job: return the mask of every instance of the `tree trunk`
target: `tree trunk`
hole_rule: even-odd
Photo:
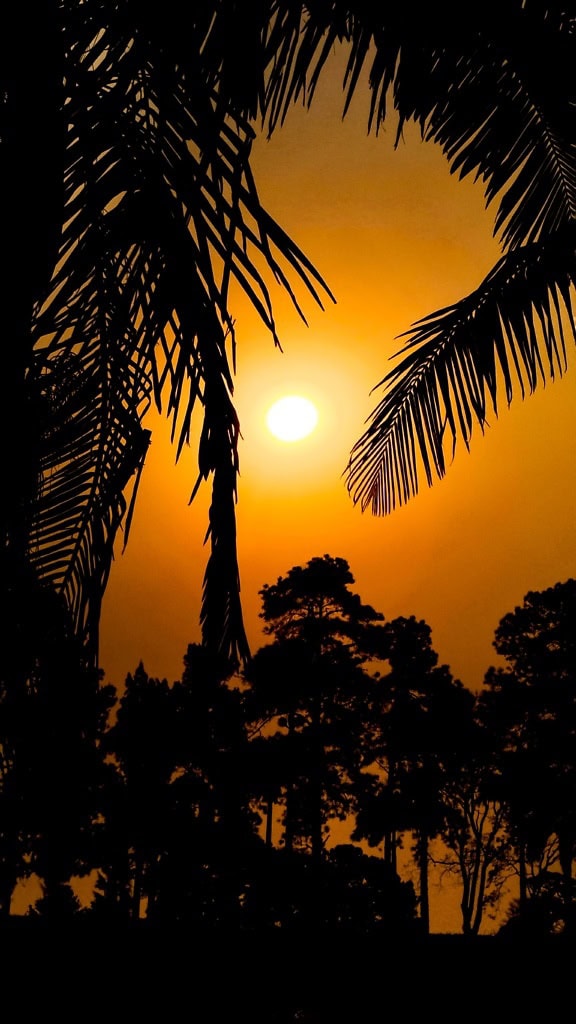
[[[383,855],[384,861],[391,869],[395,873],[397,873],[397,834],[395,830],[390,830],[384,834]]]
[[[528,897],[527,884],[526,851],[526,845],[522,838],[519,843],[518,852],[519,878],[519,907],[521,913],[525,911]]]
[[[292,853],[294,848],[294,812],[295,796],[294,785],[292,783],[287,789],[285,801],[284,834],[284,845],[287,852]]]
[[[266,819],[265,842],[266,848],[271,848],[273,839],[273,822],[274,800],[273,796],[271,794],[266,801]]]
[[[140,911],[142,892],[143,868],[142,859],[136,850],[134,857],[132,876],[132,889],[130,903],[130,918],[134,920],[139,920],[140,916]]]
[[[318,691],[314,696],[312,703],[311,740],[312,750],[311,777],[309,781],[311,788],[311,809],[312,813],[311,832],[312,856],[314,863],[318,865],[323,857],[323,848],[322,825],[323,820],[322,781],[324,753],[323,745],[321,741],[322,707],[320,696],[320,685]]]
[[[428,935],[430,931],[429,879],[428,872],[428,855],[429,839],[427,831],[423,830],[418,834],[417,845],[417,859],[419,872],[420,894],[420,917],[424,934]]]
[[[574,842],[571,834],[557,833],[559,846],[559,861],[563,877],[566,882],[570,882],[572,875],[572,870],[574,851]]]
[[[13,894],[17,883],[17,879],[7,872],[3,872],[0,878],[0,918],[5,919],[11,914],[11,903]]]

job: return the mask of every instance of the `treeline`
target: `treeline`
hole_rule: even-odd
[[[511,885],[518,896],[509,908],[505,929],[539,936],[576,930],[576,889],[571,875],[576,854],[576,580],[533,594],[501,621],[494,642],[507,667],[488,671],[482,691],[474,695],[438,663],[427,624],[412,617],[387,620],[351,590],[354,580],[346,560],[325,555],[294,569],[260,592],[267,641],[241,675],[196,644],[187,648],[182,678],[173,683],[149,677],[141,664],[126,680],[122,695],[83,665],[74,644],[45,651],[41,671],[33,666],[22,688],[3,687],[1,706],[0,908],[8,916],[17,884],[34,873],[44,893],[29,913],[57,919],[78,915],[101,921],[146,921],[208,929],[345,929],[384,936],[419,935],[429,932],[429,874],[434,860],[459,880],[463,934],[478,935],[487,911],[497,908]],[[90,879],[90,900],[81,903],[72,886],[80,878]],[[346,822],[350,842],[334,844],[336,822]]]

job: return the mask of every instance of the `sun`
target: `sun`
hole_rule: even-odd
[[[266,418],[268,429],[278,439],[285,442],[299,441],[309,435],[315,428],[318,422],[318,413],[316,407],[310,400],[298,395],[290,395],[280,399],[272,405],[267,414]]]

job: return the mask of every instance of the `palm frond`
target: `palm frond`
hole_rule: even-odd
[[[355,503],[377,515],[386,514],[416,495],[422,468],[428,484],[445,475],[447,437],[454,455],[458,438],[468,449],[474,426],[485,428],[490,410],[497,416],[501,394],[509,405],[515,393],[532,393],[539,383],[562,375],[567,366],[566,339],[576,340],[576,328],[573,309],[576,274],[576,231],[572,228],[547,241],[526,246],[504,256],[475,292],[451,307],[440,310],[415,324],[395,366],[377,386],[386,388],[384,396],[371,415],[368,428],[353,448],[347,470],[347,486]]]
[[[526,5],[512,5],[496,20],[489,36],[484,26],[479,26],[469,53],[448,50],[438,56],[437,64],[429,69],[436,102],[430,109],[402,105],[402,70],[398,74],[398,100],[403,116],[413,110],[421,125],[424,138],[440,143],[453,171],[461,177],[471,174],[483,180],[487,203],[496,202],[495,232],[501,239],[504,250],[544,239],[574,222],[576,215],[576,146],[573,130],[575,104],[573,70],[576,53],[573,33]]]
[[[575,106],[573,69],[576,59],[576,21],[562,5],[514,0],[498,5],[497,12],[483,6],[457,14],[451,5],[414,10],[410,5],[385,7],[363,2],[295,5],[288,1],[279,7],[277,23],[268,40],[271,61],[264,103],[270,132],[286,117],[290,105],[300,98],[310,105],[321,72],[337,42],[350,48],[344,79],[344,114],[367,73],[371,97],[367,128],[377,131],[394,110],[398,119],[398,140],[405,122],[416,121],[424,138],[440,144],[453,172],[462,177],[472,174],[484,184],[487,203],[495,203],[495,233],[501,237],[504,250],[539,240],[571,223],[576,216],[576,150],[573,132]]]
[[[101,332],[72,351],[61,336],[52,341],[39,364],[40,372],[36,385],[44,414],[44,428],[41,440],[40,481],[30,535],[30,558],[40,581],[64,597],[76,635],[86,644],[87,652],[96,660],[100,607],[111,564],[116,533],[126,516],[127,506],[124,494],[133,476],[142,470],[150,435],[141,425],[142,409],[148,407],[150,387],[136,358],[115,334],[111,303],[108,308],[110,323],[103,322]]]
[[[408,8],[374,30],[374,55],[369,74],[373,97],[371,120],[377,129],[387,115],[387,93],[391,88],[399,119],[398,138],[406,121],[415,120],[420,126],[423,138],[439,143],[455,174],[482,179],[488,204],[496,202],[495,229],[505,249],[539,240],[573,222],[576,212],[576,151],[573,131],[575,103],[573,69],[576,56],[574,22],[547,3],[526,4],[513,2],[501,5],[493,16],[484,6],[453,21],[452,9],[439,16],[432,8],[414,27]]]

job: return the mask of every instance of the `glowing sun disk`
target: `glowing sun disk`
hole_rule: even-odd
[[[298,441],[309,435],[317,425],[318,419],[318,412],[313,403],[304,397],[293,395],[289,395],[275,402],[269,410],[266,417],[268,428],[274,436],[280,440],[288,442]]]

